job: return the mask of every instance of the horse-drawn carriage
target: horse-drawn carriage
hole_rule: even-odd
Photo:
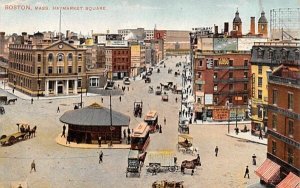
[[[162,91],[161,87],[159,86],[157,86],[156,89],[155,94],[157,95],[161,95]]]
[[[152,187],[153,188],[181,188],[185,187],[183,185],[184,181],[174,181],[160,180],[162,181],[157,181],[153,182]]]
[[[8,105],[13,103],[14,105],[16,100],[17,102],[17,98],[10,99],[9,100],[7,96],[0,96],[0,104],[3,104]]]
[[[175,155],[175,152],[171,150],[163,150],[161,151],[148,151],[147,153],[147,157],[145,163],[149,165],[146,166],[148,167],[147,172],[154,174],[156,174],[160,172],[165,172],[169,171],[171,172],[175,172],[178,167],[177,166],[175,163],[174,159]]]
[[[27,124],[17,124],[19,128],[18,132],[12,134],[7,136],[8,135],[3,135],[0,137],[0,141],[1,145],[5,146],[6,145],[11,145],[19,141],[24,140],[31,137],[35,136],[36,128],[37,128],[35,125],[33,129],[30,129],[30,126]]]
[[[141,117],[142,115],[143,102],[142,101],[140,102],[134,102],[134,108],[133,112],[135,117],[139,117],[137,116]]]
[[[185,174],[185,169],[190,169],[191,171],[191,175],[193,175],[195,170],[197,166],[201,166],[201,163],[199,154],[196,156],[198,157],[192,160],[186,160],[182,161],[180,168],[182,169],[180,169],[183,174]]]
[[[149,77],[145,77],[145,83],[151,83],[151,78]]]
[[[162,101],[166,101],[167,103],[168,99],[168,95],[165,91],[164,94],[162,96]]]
[[[185,134],[189,134],[189,120],[181,116],[179,120],[178,132]]]
[[[178,138],[177,148],[179,152],[182,152],[186,154],[190,154],[194,155],[194,152],[197,152],[198,149],[193,146],[193,137],[190,136],[186,134],[180,134],[179,133]]]

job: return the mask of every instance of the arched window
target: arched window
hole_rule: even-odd
[[[48,56],[48,62],[53,62],[53,54],[51,52]]]
[[[73,55],[74,54],[70,53],[68,55],[68,61],[72,61],[73,59]]]
[[[64,55],[61,53],[60,52],[57,56],[57,60],[58,62],[62,62],[64,59]]]

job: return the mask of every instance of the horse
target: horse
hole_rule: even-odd
[[[35,137],[35,133],[36,133],[37,126],[34,126],[33,129],[32,128],[29,132],[29,138]]]
[[[17,102],[17,98],[13,99],[9,99],[7,102],[8,105],[12,103],[14,103],[14,105],[16,100]]]
[[[193,160],[191,161],[185,160],[183,161],[182,162],[181,167],[181,171],[184,175],[185,173],[185,169],[192,169],[192,171],[191,175],[195,174],[194,173],[194,169],[196,168],[196,165]]]

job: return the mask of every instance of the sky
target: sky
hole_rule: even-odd
[[[0,0],[0,31],[6,32],[6,34],[26,32],[30,33],[46,31],[59,31],[59,10],[52,7],[62,7],[79,8],[79,10],[62,10],[61,27],[61,31],[69,30],[86,35],[91,34],[92,29],[94,33],[106,33],[108,29],[112,33],[117,33],[117,29],[131,29],[141,27],[147,29],[152,29],[156,26],[157,29],[178,30],[191,30],[196,27],[211,27],[215,24],[219,26],[219,32],[223,27],[225,22],[229,22],[230,29],[232,29],[232,21],[238,8],[243,24],[243,32],[246,33],[250,30],[250,17],[253,16],[258,20],[260,16],[260,11],[265,10],[268,21],[270,20],[270,10],[282,8],[300,8],[300,0],[42,0]],[[42,7],[47,10],[36,10],[35,7]],[[24,11],[24,6],[31,9]]]

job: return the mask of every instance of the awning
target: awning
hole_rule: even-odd
[[[287,176],[275,187],[278,188],[296,188],[300,187],[300,178],[291,172],[287,175],[289,176]]]
[[[272,184],[280,180],[280,166],[274,162],[269,159],[266,159],[264,162],[255,172],[261,179],[267,183]]]

